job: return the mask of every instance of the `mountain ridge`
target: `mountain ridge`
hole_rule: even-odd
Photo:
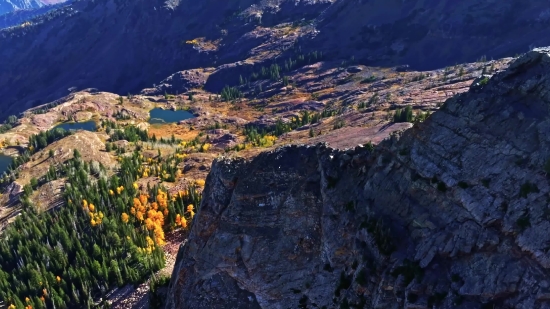
[[[21,9],[0,15],[0,29],[11,27],[20,26],[24,24],[25,22],[32,23],[33,19],[38,17],[49,13],[64,6],[69,5],[71,1],[61,2],[49,4],[42,6],[38,8],[26,9]]]
[[[302,47],[305,53],[316,51],[323,52],[329,60],[337,62],[354,60],[360,63],[376,66],[410,65],[415,69],[427,69],[476,60],[483,56],[499,58],[528,50],[530,46],[550,44],[542,34],[550,21],[540,0],[521,2],[515,0],[481,3],[468,1],[457,4],[451,1],[440,3],[415,1],[397,2],[339,0],[335,1],[259,2],[244,0],[225,2],[211,0],[198,4],[183,0],[178,2],[150,1],[112,1],[78,2],[62,13],[26,28],[0,32],[0,66],[6,68],[0,76],[0,94],[4,99],[3,117],[63,96],[71,88],[83,89],[91,87],[121,94],[136,93],[161,81],[175,72],[202,67],[219,68],[219,75],[236,77],[247,72],[238,62],[266,64],[291,56],[288,47]],[[207,84],[207,90],[218,92],[227,84],[238,85],[238,80],[221,79]],[[293,26],[289,30],[279,31],[285,24]],[[375,16],[388,16],[385,21]]]
[[[30,9],[42,7],[45,4],[39,0],[2,0],[0,3],[0,15],[1,15],[14,11],[24,9]]]
[[[33,10],[41,8],[47,6],[58,4],[64,2],[64,0],[2,0],[0,3],[0,18],[5,18],[3,15],[19,11],[29,10]]]

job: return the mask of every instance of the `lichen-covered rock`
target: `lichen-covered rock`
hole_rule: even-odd
[[[14,181],[6,188],[6,192],[10,195],[9,196],[10,201],[12,201],[19,197],[19,196],[23,191],[23,186],[18,183],[15,181]]]
[[[213,165],[188,241],[180,250],[171,282],[167,308],[340,308],[348,306],[369,308],[550,308],[550,232],[549,183],[544,167],[550,156],[550,49],[537,49],[518,59],[507,71],[494,75],[481,89],[456,96],[424,122],[402,133],[397,132],[373,149],[359,147],[346,151],[334,150],[322,144],[315,146],[290,146],[260,155],[250,161],[219,159]]]

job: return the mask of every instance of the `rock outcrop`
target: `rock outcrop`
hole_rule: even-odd
[[[141,91],[142,94],[151,95],[161,95],[166,93],[175,94],[179,94],[184,93],[197,88],[203,87],[206,82],[208,78],[209,73],[202,69],[197,69],[193,70],[188,70],[175,73],[166,78],[153,88],[148,88]]]
[[[374,148],[360,146],[346,150],[336,150],[324,146],[290,146],[260,155],[250,161],[221,158],[214,163],[188,241],[181,246],[171,282],[167,308],[374,308],[550,308],[550,209],[548,205],[550,190],[547,174],[550,156],[550,49],[539,49],[530,52],[477,88],[448,100],[441,109],[425,121],[402,133],[397,133]]]

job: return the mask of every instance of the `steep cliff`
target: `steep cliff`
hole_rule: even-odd
[[[320,145],[314,147],[290,146],[260,155],[250,161],[221,159],[214,163],[188,241],[181,246],[171,282],[167,308],[433,308],[550,308],[550,232],[549,188],[547,173],[550,156],[550,49],[539,49],[522,56],[507,70],[488,79],[480,79],[470,91],[448,100],[441,109],[424,122],[379,144],[373,149],[361,146],[348,150],[336,150]]]

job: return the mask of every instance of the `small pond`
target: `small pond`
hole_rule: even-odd
[[[67,131],[74,130],[96,131],[96,123],[93,121],[89,121],[85,122],[64,123],[63,123],[54,127],[54,129],[58,129],[59,128],[63,129]]]
[[[150,111],[150,118],[149,123],[154,124],[173,123],[188,119],[195,117],[192,113],[184,110],[179,110],[175,111],[171,110],[165,110],[160,108],[156,108]]]
[[[0,176],[5,172],[13,160],[12,157],[1,154],[0,155]]]

